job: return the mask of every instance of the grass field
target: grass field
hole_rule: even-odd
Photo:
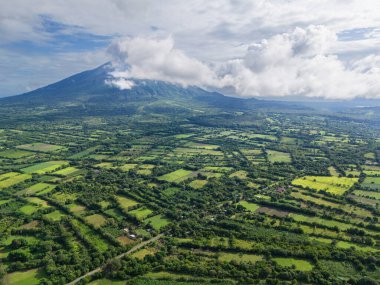
[[[59,221],[66,215],[61,212],[62,211],[57,210],[55,211],[54,211],[50,213],[43,215],[48,219],[54,221]]]
[[[115,196],[117,200],[118,204],[119,202],[120,207],[126,211],[131,207],[139,204],[139,203],[131,199],[127,198],[123,196]]]
[[[241,201],[237,204],[242,206],[246,209],[252,212],[254,212],[260,208],[261,206],[257,204],[248,202],[246,201]]]
[[[289,153],[282,152],[271,150],[267,150],[267,153],[269,162],[273,163],[277,162],[284,163],[291,163],[291,157]]]
[[[154,248],[145,248],[143,249],[142,249],[132,254],[132,257],[134,257],[138,259],[142,259],[146,256],[149,255],[153,255],[155,254],[157,250]]]
[[[329,172],[331,176],[339,176],[339,174],[335,167],[331,166],[329,167],[328,168]]]
[[[21,169],[22,172],[29,174],[33,173],[34,174],[44,174],[50,172],[52,172],[61,167],[68,164],[66,161],[47,161],[49,162],[45,162],[37,164]]]
[[[281,266],[286,267],[290,267],[294,266],[296,270],[305,271],[311,271],[313,268],[312,264],[309,262],[305,260],[290,258],[273,258],[272,260],[274,261]]]
[[[259,255],[249,254],[233,253],[221,252],[219,253],[218,254],[218,260],[225,262],[235,261],[240,262],[249,262],[254,263],[263,259],[263,257]]]
[[[32,176],[28,174],[22,174],[15,172],[11,172],[7,173],[0,175],[0,189],[4,189],[15,185],[25,181],[32,178]]]
[[[7,285],[32,285],[39,284],[42,277],[45,277],[40,273],[38,269],[30,269],[32,270],[23,271],[19,271],[8,274],[6,276],[4,280],[4,284]]]
[[[27,144],[16,146],[16,148],[26,150],[38,152],[44,152],[48,153],[66,149],[65,147],[61,146],[43,143],[34,143],[30,144]]]
[[[53,173],[53,174],[65,176],[69,176],[75,174],[76,172],[80,172],[78,171],[80,170],[74,167],[66,167],[68,168],[61,169]]]
[[[169,197],[174,195],[181,190],[179,189],[181,188],[174,187],[170,187],[162,191],[163,194]]]
[[[24,206],[23,206],[18,210],[22,213],[28,215],[30,215],[39,210],[39,207],[36,205],[29,204]]]
[[[180,169],[158,177],[159,180],[163,180],[169,182],[174,182],[178,183],[186,180],[195,176],[196,175],[193,171],[182,169]]]
[[[376,190],[380,190],[380,177],[366,177],[362,184],[361,184],[363,188],[368,188]]]
[[[133,169],[138,165],[136,164],[125,164],[121,166],[120,169],[124,171],[128,171]]]
[[[207,184],[208,181],[207,180],[203,180],[195,179],[197,180],[193,180],[190,184],[189,182],[189,186],[195,189],[199,189],[203,187],[203,186]]]
[[[16,159],[25,157],[30,156],[33,154],[32,152],[20,150],[14,149],[7,149],[9,150],[0,151],[0,157],[12,159]]]
[[[150,224],[154,229],[158,231],[163,227],[169,224],[171,222],[165,218],[161,215],[157,215],[152,217],[151,217],[145,220],[144,219],[144,224]]]
[[[103,278],[104,279],[99,279],[91,282],[87,284],[90,285],[125,285],[126,283],[126,281],[115,281]]]
[[[380,192],[368,191],[360,190],[356,190],[352,193],[358,196],[369,197],[375,198],[376,200],[380,200]]]
[[[229,175],[230,178],[234,178],[235,177],[241,179],[246,179],[247,177],[248,172],[247,174],[247,172],[243,170],[238,170],[240,171],[237,171]]]
[[[148,216],[153,213],[153,211],[145,207],[141,207],[134,210],[128,212],[128,214],[129,214],[135,217],[139,220],[143,220],[144,219]]]
[[[81,233],[82,234],[87,237],[88,240],[91,244],[102,252],[104,252],[108,250],[108,244],[101,238],[96,234],[93,231],[93,230],[86,225],[82,223],[77,220],[72,220],[72,222],[74,225],[74,226],[78,228]]]
[[[41,194],[45,194],[53,190],[56,186],[51,184],[41,182],[33,185],[25,189],[23,192],[24,193],[28,195],[29,194],[36,194],[34,193]]]
[[[107,221],[105,217],[99,214],[95,214],[85,217],[85,220],[90,224],[91,224],[97,228],[98,228],[104,225]]]
[[[357,178],[336,177],[322,176],[304,176],[306,177],[296,179],[292,181],[292,184],[296,186],[300,186],[304,188],[308,188],[313,189],[319,191],[323,190],[330,193],[337,195],[342,195],[354,185],[358,180]]]

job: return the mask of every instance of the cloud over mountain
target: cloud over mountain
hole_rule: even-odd
[[[304,29],[296,28],[290,33],[282,33],[248,46],[245,56],[214,65],[204,63],[194,58],[188,56],[182,51],[174,47],[174,43],[171,37],[161,39],[145,38],[139,37],[122,40],[111,45],[109,51],[112,56],[116,70],[112,74],[115,78],[111,83],[122,88],[131,88],[130,78],[162,80],[183,85],[199,85],[203,87],[234,90],[236,96],[243,97],[272,96],[293,96],[298,95],[334,99],[350,99],[356,97],[380,98],[380,86],[378,82],[380,63],[379,57],[371,56],[350,62],[344,62],[336,55],[331,53],[332,48],[337,44],[337,35],[326,27],[312,25]]]

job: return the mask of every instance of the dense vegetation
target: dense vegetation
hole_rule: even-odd
[[[106,109],[78,112],[78,106],[47,109],[19,107],[1,108],[0,130],[0,274],[6,284],[65,284],[100,266],[101,271],[79,282],[95,284],[174,284],[178,285],[239,284],[376,284],[380,277],[380,235],[379,214],[380,192],[380,132],[375,121],[364,119],[360,113],[322,115],[315,112],[304,114],[301,110],[285,112],[262,109],[237,112],[201,109],[180,113],[172,106],[152,106],[143,113],[125,114]],[[163,234],[160,239],[118,259],[112,258],[159,234]]]

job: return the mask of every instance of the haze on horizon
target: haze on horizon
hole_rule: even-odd
[[[90,69],[109,61],[115,66],[114,79],[108,83],[122,89],[134,88],[132,78],[163,80],[185,86],[196,85],[240,97],[274,96],[278,97],[301,96],[331,99],[380,98],[380,18],[378,14],[380,2],[374,0],[350,1],[335,0],[311,1],[292,0],[288,1],[272,0],[248,1],[220,0],[202,1],[198,0],[184,1],[79,0],[57,1],[39,0],[33,1],[17,0],[0,3],[0,75],[3,80],[0,86],[0,97],[23,93],[51,83],[83,70]]]

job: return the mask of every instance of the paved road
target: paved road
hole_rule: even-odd
[[[135,246],[128,251],[121,254],[109,260],[109,261],[113,259],[120,259],[125,256],[130,254],[138,250],[148,244],[156,241],[162,237],[163,235],[164,234],[160,234],[146,241],[140,243]],[[73,281],[65,285],[73,285],[75,284],[84,278],[94,275],[94,274],[99,272],[103,269],[104,265],[101,266],[79,277]]]

